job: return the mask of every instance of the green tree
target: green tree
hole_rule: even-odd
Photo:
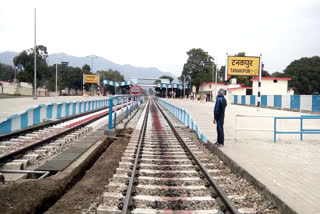
[[[92,74],[91,69],[92,68],[88,65],[86,64],[82,67],[82,71],[86,74]]]
[[[197,49],[192,49],[187,52],[188,58],[186,63],[184,64],[182,73],[179,79],[183,79],[185,74],[186,80],[185,82],[190,83],[190,79],[191,80],[191,84],[196,87],[197,91],[199,90],[199,86],[203,83],[212,81],[213,74],[213,70],[215,65],[213,61],[214,61],[214,58],[209,55],[208,54],[208,53],[199,48]]]
[[[33,48],[23,51],[17,56],[13,59],[14,64],[18,69],[17,79],[18,77],[19,81],[22,81],[32,83],[34,82],[34,57]],[[51,76],[48,72],[48,66],[46,60],[48,56],[47,48],[42,45],[36,47],[37,70],[37,86],[44,86],[49,83],[48,82],[48,78]]]
[[[12,80],[14,76],[14,70],[12,66],[10,65],[8,65],[0,63],[0,80],[5,81]]]
[[[285,74],[281,72],[274,72],[274,74],[273,72],[271,76],[274,77],[280,77],[280,78],[284,77]]]
[[[284,71],[283,76],[284,77],[289,77],[292,79],[289,83],[289,87],[291,87],[295,88],[297,94],[319,94],[320,90],[320,57],[318,56],[313,56],[315,57],[307,58],[309,57],[304,57],[298,60],[295,60],[288,65]]]

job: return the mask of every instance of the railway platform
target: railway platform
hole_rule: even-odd
[[[0,122],[13,115],[25,112],[28,109],[37,106],[41,104],[45,104],[43,105],[54,103],[71,102],[88,100],[97,99],[107,98],[105,97],[93,97],[73,96],[59,96],[55,97],[38,97],[37,100],[34,100],[33,97],[13,98],[8,98],[0,99]]]
[[[320,136],[316,134],[312,135],[303,135],[303,141],[300,141],[300,136],[297,134],[289,135],[283,134],[277,136],[277,143],[273,142],[273,118],[263,116],[300,116],[301,112],[294,112],[263,108],[258,110],[256,107],[251,107],[228,104],[226,111],[225,123],[224,127],[225,133],[225,146],[217,149],[232,160],[253,177],[278,199],[285,203],[291,211],[298,213],[319,213],[318,202],[320,198]],[[192,117],[211,144],[216,142],[216,127],[213,123],[213,112],[214,104],[210,102],[203,103],[179,99],[162,99],[165,101],[185,109],[190,113]],[[280,130],[289,130],[293,131],[299,127],[300,121],[284,120],[277,125]],[[320,125],[320,120],[306,121],[306,126],[319,129]],[[261,116],[259,117],[238,117],[239,114],[246,115]],[[247,131],[239,130],[242,128],[252,128],[257,131]]]

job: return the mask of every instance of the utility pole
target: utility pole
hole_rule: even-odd
[[[99,57],[96,56],[88,56],[86,57],[91,59],[91,70],[93,74],[93,60]],[[91,86],[92,94],[94,94],[93,91],[93,83],[91,83]]]
[[[214,93],[216,96],[217,92],[217,75],[218,69],[217,71],[218,65],[219,64],[216,64],[216,68],[215,71],[216,69],[215,76],[215,87],[214,85],[215,89],[215,93]]]
[[[58,63],[56,63],[56,74],[55,87],[55,95],[57,98],[57,81],[58,75],[57,77],[58,69]]]
[[[33,99],[36,100],[37,100],[37,91],[36,87],[37,89],[36,80],[36,7],[34,10],[34,95]]]
[[[185,96],[185,76],[186,78],[185,74],[184,77],[183,88],[184,90],[183,95],[183,99]]]

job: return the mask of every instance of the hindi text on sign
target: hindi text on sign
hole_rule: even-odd
[[[245,57],[233,56],[229,56],[228,59],[228,75],[240,75],[255,76],[259,76],[260,66],[260,58],[258,57]]]
[[[99,80],[98,75],[89,75],[85,74],[84,77],[84,83],[94,83],[98,84],[98,78]]]

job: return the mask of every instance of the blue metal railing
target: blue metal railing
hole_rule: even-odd
[[[109,105],[109,113],[108,128],[109,130],[114,129],[116,128],[117,122],[117,106],[121,104],[121,109],[123,109],[123,104],[127,104],[125,112],[126,112],[126,117],[133,112],[136,108],[143,103],[143,96],[141,95],[118,95],[114,96],[111,96],[108,101]],[[129,105],[129,102],[133,101],[131,102],[134,102]],[[113,108],[113,107],[115,107],[114,111]]]
[[[157,98],[155,99],[165,108],[170,112],[185,125],[189,127],[190,129],[195,130],[201,141],[207,143],[208,141],[207,137],[204,134],[191,116],[191,115],[188,111],[184,109],[167,102]]]
[[[320,134],[320,129],[304,129],[303,126],[303,121],[305,120],[316,119],[320,119],[320,116],[314,115],[302,115],[299,117],[274,117],[274,142],[276,142],[277,133],[278,134],[300,134],[300,140],[303,140],[303,134]],[[277,131],[277,120],[279,120],[280,119],[287,119],[291,120],[292,119],[296,119],[300,120],[300,131]]]

